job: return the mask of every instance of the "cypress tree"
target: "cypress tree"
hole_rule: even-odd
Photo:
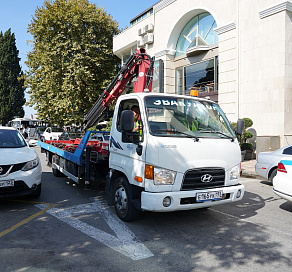
[[[19,65],[20,58],[18,57],[19,51],[17,50],[15,37],[14,33],[11,33],[11,28],[3,34],[1,30],[0,37],[0,124],[4,125],[14,118],[14,116],[23,117],[24,115],[23,105],[25,104],[24,91],[25,91],[24,82],[24,78],[22,70],[20,64]]]

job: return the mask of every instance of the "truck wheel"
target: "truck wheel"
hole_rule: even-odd
[[[55,177],[61,177],[64,175],[57,169],[52,167],[52,172]]]
[[[136,209],[132,203],[132,198],[131,189],[129,184],[125,177],[120,177],[115,181],[114,188],[114,203],[115,209],[117,214],[120,219],[126,222],[135,220],[139,217],[140,211]]]

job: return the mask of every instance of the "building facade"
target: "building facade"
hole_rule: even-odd
[[[251,118],[258,137],[267,137],[268,141],[262,150],[270,148],[274,149],[292,143],[292,21],[292,2],[288,1],[268,0],[226,0],[222,1],[208,0],[162,0],[130,21],[131,26],[115,37],[113,51],[124,62],[136,48],[144,47],[149,55],[156,57],[156,75],[160,80],[160,88],[156,87],[155,91],[168,93],[189,94],[192,89],[198,91],[199,97],[209,97],[220,104],[230,121],[235,122],[239,118],[247,117]]]

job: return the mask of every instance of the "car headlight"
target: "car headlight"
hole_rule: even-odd
[[[240,168],[239,166],[235,166],[231,169],[230,174],[230,180],[232,180],[239,179],[240,175]]]
[[[26,163],[21,170],[23,171],[27,171],[37,167],[39,163],[39,159],[37,158],[33,160]]]

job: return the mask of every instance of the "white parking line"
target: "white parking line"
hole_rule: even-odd
[[[133,260],[138,260],[148,258],[154,256],[147,248],[144,244],[142,244],[124,223],[118,219],[112,216],[110,212],[107,207],[105,207],[99,199],[95,198],[95,201],[92,203],[82,204],[75,206],[67,208],[54,208],[46,211],[51,215],[57,218],[65,223],[109,247],[130,258]],[[74,216],[82,215],[91,213],[98,212],[103,218],[108,225],[114,232],[116,236],[110,234],[94,227],[75,218]],[[41,209],[47,208],[47,205],[39,204],[35,206]]]

